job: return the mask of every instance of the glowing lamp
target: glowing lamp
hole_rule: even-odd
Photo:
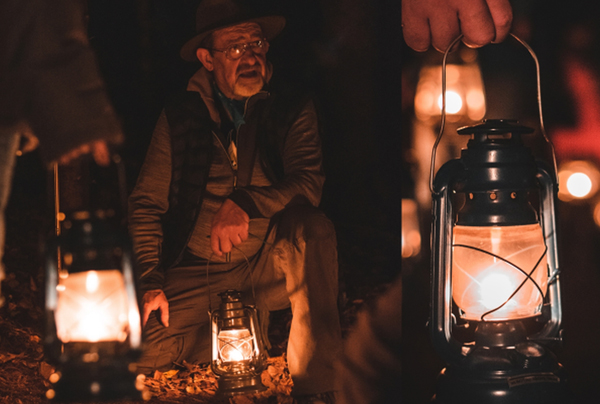
[[[218,386],[217,396],[231,396],[239,394],[249,394],[267,389],[261,382],[261,373],[265,369],[267,356],[254,307],[243,304],[240,291],[229,290],[220,294],[221,301],[218,309],[212,311],[211,316],[212,346],[212,356],[211,369],[218,378]]]
[[[56,364],[57,371],[49,378],[53,385],[47,393],[48,398],[66,401],[112,400],[125,398],[140,399],[143,382],[137,378],[131,364],[139,356],[141,345],[141,325],[133,273],[132,256],[127,235],[116,230],[108,221],[88,212],[77,212],[64,221],[62,233],[49,243],[46,262],[46,301],[47,333],[45,342],[47,354]]]
[[[600,185],[600,171],[596,168],[595,164],[589,161],[579,160],[564,162],[559,168],[558,175],[560,183],[566,185],[559,190],[558,198],[563,201],[568,202],[576,200],[587,200],[593,197],[597,192]]]
[[[569,402],[564,370],[546,345],[561,341],[561,312],[554,203],[557,190],[555,175],[541,163],[537,162],[522,140],[522,136],[534,130],[509,120],[484,120],[481,124],[459,129],[458,134],[471,136],[460,158],[449,161],[441,167],[432,183],[433,212],[432,243],[432,277],[431,332],[435,348],[448,363],[438,380],[434,403],[555,404]]]
[[[495,225],[487,226],[474,226],[456,225],[453,230],[453,266],[452,271],[453,299],[461,311],[461,317],[468,320],[510,320],[533,317],[540,313],[547,287],[548,279],[546,251],[542,230],[538,223],[506,226]]]

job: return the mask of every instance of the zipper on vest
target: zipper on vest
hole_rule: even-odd
[[[228,151],[224,146],[220,139],[214,131],[212,131],[213,136],[215,137],[222,150],[225,154],[232,170],[233,174],[233,188],[236,189],[237,185],[237,177],[238,179],[237,170],[237,162],[233,161]]]

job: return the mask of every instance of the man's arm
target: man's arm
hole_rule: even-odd
[[[82,154],[92,152],[98,164],[107,165],[110,161],[106,142],[118,144],[124,139],[118,119],[111,105],[98,69],[94,53],[88,42],[84,21],[83,3],[75,0],[58,0],[51,2],[36,0],[25,2],[17,0],[5,0],[0,3],[0,36],[2,44],[0,51],[0,126],[11,128],[17,126],[16,130],[36,134],[28,139],[40,139],[40,142],[30,142],[26,145],[32,150],[40,143],[41,154],[47,164],[59,160],[63,164]]]
[[[161,218],[166,212],[168,208],[168,196],[171,177],[171,146],[168,125],[164,111],[159,118],[143,165],[136,184],[129,199],[129,230],[133,241],[134,251],[141,270],[140,281],[140,286],[143,291],[162,288],[163,274],[158,267],[163,237]]]
[[[303,195],[311,204],[317,206],[321,200],[322,189],[325,178],[322,166],[322,157],[321,140],[319,134],[317,115],[313,102],[309,101],[303,108],[295,121],[288,131],[282,155],[284,170],[284,178],[270,186],[263,187],[253,186],[242,187],[233,192],[229,198],[245,211],[250,218],[264,217],[269,218],[284,208],[293,199]]]
[[[133,241],[134,251],[141,270],[140,279],[140,288],[143,294],[142,321],[145,326],[151,312],[157,310],[161,311],[161,323],[168,328],[169,319],[168,301],[162,289],[164,278],[163,272],[159,267],[160,255],[163,236],[161,218],[166,212],[168,208],[168,197],[171,175],[171,148],[169,132],[166,116],[163,112],[159,118],[143,165],[135,187],[129,199],[129,230]]]
[[[249,220],[253,218],[269,218],[281,210],[294,198],[303,197],[315,206],[319,205],[323,184],[325,179],[322,167],[322,158],[321,141],[319,135],[317,116],[313,101],[309,101],[303,108],[287,133],[282,158],[284,169],[284,179],[270,186],[248,186],[239,188],[233,192],[217,212],[213,220],[211,230],[211,248],[216,255],[221,256],[246,240],[248,236]]]
[[[234,191],[216,213],[211,226],[211,247],[216,256],[221,256],[246,240],[248,236],[249,218],[269,218],[281,210],[294,198],[303,197],[315,206],[319,204],[325,177],[322,168],[322,158],[321,141],[319,136],[317,116],[313,102],[309,101],[300,112],[287,134],[282,157],[284,169],[284,179],[270,186],[259,187],[255,186],[241,187]]]

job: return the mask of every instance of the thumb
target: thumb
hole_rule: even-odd
[[[110,163],[110,152],[107,143],[104,141],[97,141],[92,144],[92,155],[96,163],[101,166],[108,166]]]
[[[161,321],[165,327],[169,327],[169,310],[168,301],[167,303],[166,301],[162,303],[160,308],[161,312]]]
[[[142,327],[146,327],[145,326],[147,322],[151,311],[144,308],[143,311],[143,316]]]

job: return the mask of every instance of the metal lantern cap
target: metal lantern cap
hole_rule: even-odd
[[[242,301],[242,297],[241,292],[234,290],[227,290],[227,291],[220,293],[221,301],[219,308],[222,323],[221,328],[223,329],[248,328],[248,321],[246,312],[244,310],[244,305]]]
[[[462,127],[457,130],[458,134],[464,135],[499,134],[504,134],[508,133],[517,134],[525,134],[532,133],[535,129],[525,126],[519,125],[517,120],[507,119],[484,119],[481,124],[470,126]]]
[[[539,188],[537,177],[537,166],[530,149],[523,144],[521,134],[531,133],[533,129],[519,124],[513,120],[489,119],[478,125],[460,128],[457,132],[462,135],[473,135],[461,153],[461,161],[465,170],[461,180],[456,183],[456,190],[467,195],[465,204],[458,214],[458,224],[471,225],[513,225],[537,223],[537,214],[530,204],[528,198],[529,193]]]

